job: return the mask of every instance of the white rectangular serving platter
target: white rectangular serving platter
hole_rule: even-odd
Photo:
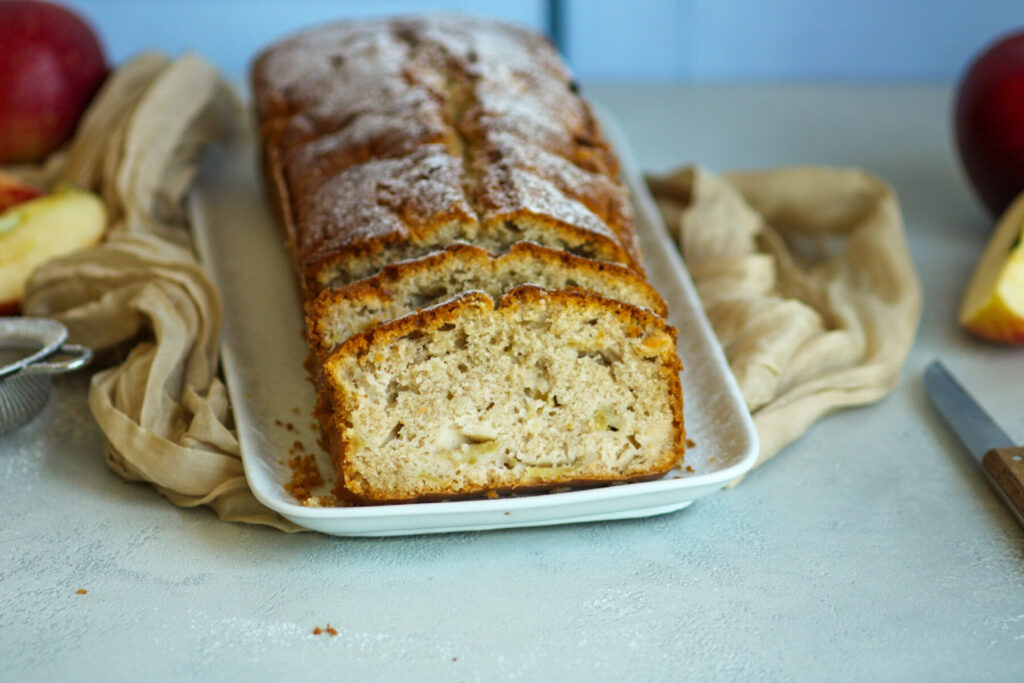
[[[686,452],[685,463],[659,480],[587,489],[489,499],[380,506],[306,507],[283,488],[293,475],[287,461],[294,453],[314,453],[326,483],[314,493],[328,494],[336,481],[328,456],[317,446],[318,434],[311,416],[316,394],[302,364],[306,354],[300,299],[292,267],[262,188],[256,148],[249,138],[214,148],[205,156],[196,190],[191,196],[190,211],[198,252],[224,300],[222,359],[232,402],[246,476],[253,493],[266,506],[299,525],[328,534],[346,536],[380,536],[510,528],[653,516],[678,510],[715,491],[753,467],[759,446],[753,423],[700,304],[684,264],[668,234],[618,125],[604,112],[599,112],[605,131],[619,155],[635,209],[635,225],[649,278],[670,305],[669,322],[679,329],[678,350],[683,363],[684,419],[688,437],[695,445]]]

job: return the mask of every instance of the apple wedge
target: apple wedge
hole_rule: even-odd
[[[93,194],[70,186],[62,186],[51,194],[20,203],[0,213],[0,314],[16,313],[30,273],[36,266],[56,256],[96,244],[102,239],[106,225],[106,210],[101,200]]]
[[[960,323],[975,335],[992,341],[1009,344],[1024,343],[1024,193],[1014,201],[1003,215],[978,264],[970,281],[959,315]]]

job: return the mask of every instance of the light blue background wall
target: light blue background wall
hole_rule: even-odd
[[[721,80],[818,80],[822,79],[948,81],[956,77],[973,54],[992,37],[1015,27],[1024,29],[1024,0],[652,0],[566,0],[570,8],[566,51],[581,73],[603,77]]]
[[[440,9],[477,12],[544,28],[547,6],[543,0],[516,2],[497,0],[384,0],[377,2],[353,0],[54,0],[76,8],[89,19],[102,35],[112,60],[116,62],[147,47],[155,47],[174,53],[191,48],[217,64],[230,76],[241,79],[247,72],[248,62],[257,51],[276,38],[296,29],[339,18],[362,17]]]
[[[564,52],[583,79],[702,80],[741,80],[952,81],[972,55],[996,35],[1024,25],[1024,0],[566,0],[561,1]],[[232,76],[242,77],[250,56],[267,42],[291,30],[335,18],[440,9],[471,11],[518,21],[544,30],[549,26],[550,0],[250,0],[63,0],[85,14],[99,28],[115,62],[150,45],[172,52],[193,48],[213,60]]]

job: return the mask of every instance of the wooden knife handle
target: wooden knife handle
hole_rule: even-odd
[[[1001,494],[1006,504],[1010,506],[1018,522],[1024,527],[1024,447],[1013,447],[1009,448],[999,448],[988,451],[982,458],[982,465],[991,478],[993,483],[1002,489]]]

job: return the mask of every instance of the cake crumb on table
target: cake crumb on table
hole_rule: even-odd
[[[326,632],[329,636],[333,637],[338,635],[338,631],[330,625],[329,621],[324,628],[318,626],[313,629],[312,634],[315,635],[320,635]]]

